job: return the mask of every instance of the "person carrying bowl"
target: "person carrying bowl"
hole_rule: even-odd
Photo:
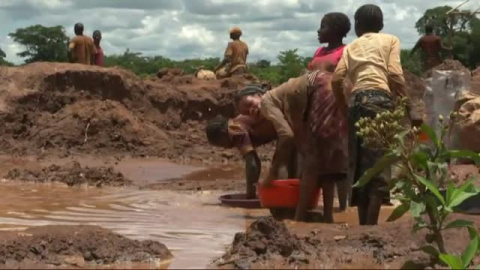
[[[347,125],[346,118],[335,100],[330,83],[333,71],[339,58],[335,57],[329,57],[329,53],[337,52],[342,40],[350,30],[350,22],[347,16],[341,13],[329,13],[324,16],[318,33],[321,41],[335,44],[328,47],[321,53],[322,59],[313,59],[315,69],[300,77],[291,79],[287,82],[261,96],[246,96],[239,101],[238,109],[241,114],[245,114],[257,119],[264,118],[272,122],[278,137],[276,152],[269,173],[262,181],[262,185],[269,186],[276,177],[280,164],[289,158],[296,148],[302,156],[302,174],[300,180],[300,196],[295,215],[295,220],[302,221],[306,219],[307,210],[316,188],[320,186],[323,192],[324,218],[325,222],[333,222],[333,207],[335,182],[345,179],[348,167],[347,150]]]

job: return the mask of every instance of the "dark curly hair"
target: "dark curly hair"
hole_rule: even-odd
[[[207,138],[210,144],[216,145],[218,146],[220,141],[223,136],[228,136],[228,119],[220,115],[208,121],[205,131],[206,131]]]
[[[343,13],[337,12],[331,12],[333,13],[329,13],[325,14],[323,20],[331,27],[332,27],[333,32],[340,37],[346,37],[348,33],[351,29],[351,24],[349,19],[348,16]]]
[[[360,7],[356,12],[354,17],[357,25],[357,28],[366,33],[371,32],[377,33],[381,31],[384,27],[383,20],[383,13],[379,6],[371,4],[367,4]]]

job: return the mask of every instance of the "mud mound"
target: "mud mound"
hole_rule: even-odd
[[[86,184],[99,187],[108,185],[109,186],[124,186],[132,183],[132,181],[124,177],[122,173],[115,172],[112,167],[96,167],[92,168],[88,167],[83,167],[77,162],[73,162],[71,165],[65,166],[52,165],[41,170],[35,171],[24,169],[14,169],[8,172],[5,178],[13,180],[17,180],[35,182],[60,182],[72,186]]]
[[[218,266],[229,264],[233,264],[236,268],[245,269],[249,269],[253,263],[276,255],[293,260],[297,257],[301,257],[304,252],[300,240],[289,232],[284,223],[276,221],[270,218],[261,218],[253,223],[249,228],[246,233],[236,233],[231,249],[217,263]]]
[[[27,267],[27,268],[43,266],[56,267],[89,267],[85,264],[110,264],[122,262],[148,262],[171,259],[172,255],[165,245],[155,241],[140,241],[132,240],[96,226],[47,226],[32,228],[22,232],[0,232],[0,267],[7,268]]]
[[[412,98],[413,99],[423,99],[426,89],[426,84],[424,80],[408,71],[404,71],[404,75],[407,87],[407,90]]]
[[[415,267],[410,269],[424,269],[432,265],[429,258],[420,248],[429,244],[425,241],[425,230],[417,233],[412,233],[413,222],[407,218],[399,221],[391,223],[384,223],[377,226],[357,226],[349,227],[347,223],[342,225],[322,224],[315,224],[313,232],[310,226],[300,223],[288,223],[288,227],[281,233],[293,239],[297,239],[297,247],[307,251],[293,253],[290,257],[276,256],[270,253],[262,256],[242,251],[234,241],[232,248],[216,263],[216,267],[229,269],[236,268],[267,269],[400,269],[405,263],[410,261],[414,263]],[[462,229],[445,230],[444,238],[448,252],[452,254],[462,254],[469,241],[468,230]],[[471,220],[477,227],[480,222],[480,217],[454,214],[451,219],[458,219]],[[251,263],[246,256],[251,254],[257,259]],[[480,261],[480,256],[476,256],[473,265],[477,265]],[[280,236],[281,240],[286,236]],[[438,265],[438,269],[444,268]]]
[[[460,61],[456,60],[452,60],[446,59],[442,64],[435,67],[431,70],[447,71],[445,70],[463,71],[470,72]]]
[[[156,156],[177,159],[189,159],[204,160],[212,151],[206,140],[204,133],[204,121],[220,114],[230,118],[234,116],[233,98],[237,91],[245,85],[254,82],[247,79],[248,75],[213,81],[198,80],[192,75],[178,75],[178,72],[158,79],[150,79],[142,80],[130,72],[117,68],[104,68],[81,65],[53,63],[36,63],[21,67],[3,68],[0,77],[4,83],[0,87],[0,125],[5,127],[0,137],[0,148],[3,153],[26,155],[56,155],[67,156],[73,154],[118,154],[140,156]],[[202,148],[192,147],[192,144],[201,144]]]

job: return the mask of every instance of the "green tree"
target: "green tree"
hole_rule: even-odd
[[[13,63],[9,62],[3,58],[7,57],[6,56],[5,52],[0,48],[0,66],[13,66]]]
[[[287,79],[298,77],[305,69],[304,59],[297,53],[299,49],[294,49],[292,50],[282,51],[278,56],[280,71],[281,82],[285,82],[289,80]]]
[[[462,10],[461,13],[456,13],[452,15],[445,14],[453,8],[449,6],[440,6],[442,7],[437,7],[427,10],[421,18],[417,21],[415,26],[417,30],[420,34],[425,34],[425,26],[429,24],[434,27],[434,32],[438,35],[444,37],[449,35],[450,27],[455,32],[466,32],[470,29],[471,23],[475,16],[469,14],[468,10]]]
[[[10,33],[9,36],[16,42],[24,46],[27,49],[17,54],[21,57],[26,58],[25,62],[30,63],[39,61],[54,62],[62,62],[67,61],[68,44],[69,40],[65,33],[65,29],[61,26],[47,27],[40,25],[35,25],[24,28],[19,28],[14,33]]]
[[[260,60],[256,62],[255,66],[261,68],[267,68],[271,66],[271,62],[267,60]]]
[[[409,71],[410,72],[418,76],[422,75],[422,64],[418,55],[419,54],[411,55],[410,52],[412,50],[401,50],[401,61],[403,70]]]
[[[105,66],[109,67],[114,66],[118,66],[130,70],[140,76],[155,75],[160,68],[179,68],[188,73],[194,73],[199,68],[212,70],[219,64],[220,60],[219,58],[198,59],[189,59],[180,61],[176,61],[160,56],[144,56],[138,52],[131,52],[128,48],[123,54],[115,55],[105,56]]]

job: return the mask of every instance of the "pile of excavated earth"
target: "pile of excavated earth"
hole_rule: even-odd
[[[79,154],[153,156],[185,161],[210,161],[214,159],[231,158],[235,155],[213,155],[215,149],[208,146],[204,133],[204,121],[219,114],[229,117],[234,116],[234,108],[232,102],[235,93],[245,85],[257,81],[254,77],[248,75],[213,81],[200,80],[191,75],[172,75],[159,78],[142,80],[130,72],[117,68],[103,68],[80,65],[53,63],[37,63],[19,67],[0,68],[0,78],[3,82],[0,88],[0,124],[3,128],[0,137],[1,154],[59,156],[67,156]]]
[[[191,75],[182,75],[182,72],[163,72],[161,78],[153,78],[141,79],[130,72],[119,68],[102,68],[90,66],[54,63],[36,63],[20,67],[1,67],[0,78],[3,82],[0,88],[0,124],[3,128],[0,137],[0,154],[55,156],[63,157],[78,154],[152,156],[187,162],[213,162],[239,158],[234,151],[223,151],[219,156],[215,148],[208,145],[204,132],[205,121],[219,114],[229,117],[235,116],[233,98],[237,91],[247,84],[258,82],[254,76],[246,75],[219,80],[200,80]],[[425,87],[421,79],[407,73],[407,81],[413,92],[423,93]]]

